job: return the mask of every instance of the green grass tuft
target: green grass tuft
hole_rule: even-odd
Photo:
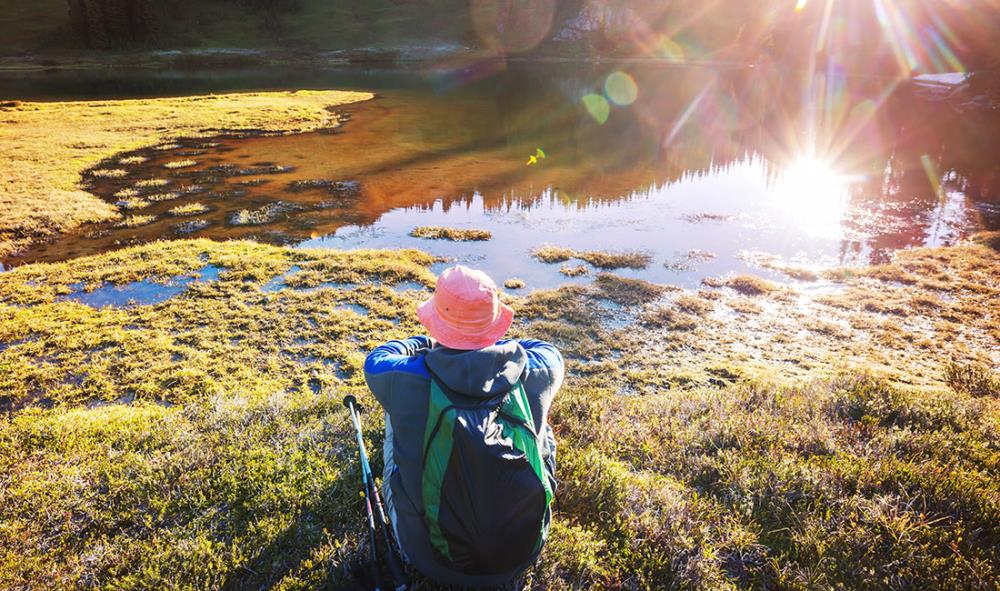
[[[453,228],[434,226],[419,226],[410,231],[410,236],[420,238],[455,241],[487,241],[492,239],[492,233],[486,230]]]

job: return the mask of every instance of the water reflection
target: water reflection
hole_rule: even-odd
[[[353,72],[350,86],[389,88],[377,100],[347,108],[354,118],[338,133],[224,141],[212,147],[187,145],[152,154],[124,180],[94,178],[93,191],[113,201],[141,180],[164,179],[174,187],[197,188],[140,208],[150,219],[135,227],[92,226],[11,262],[62,259],[162,237],[250,238],[276,243],[339,246],[413,246],[483,264],[499,275],[524,276],[537,286],[564,281],[557,269],[531,262],[527,252],[545,242],[583,249],[642,249],[655,255],[651,268],[632,275],[692,285],[705,275],[746,269],[745,251],[762,251],[810,265],[857,264],[882,261],[896,248],[950,243],[972,229],[997,226],[998,175],[996,123],[951,114],[947,109],[918,101],[893,80],[839,78],[836,101],[813,101],[815,81],[764,68],[530,67],[507,69],[466,85],[455,82],[469,77],[445,73]],[[496,239],[486,244],[443,244],[408,238],[411,227],[432,224],[490,228]],[[678,271],[677,259],[692,250],[716,254]],[[334,74],[315,71],[307,86],[343,86]],[[194,202],[208,211],[182,221],[169,212]],[[190,158],[198,164],[173,171],[163,164]],[[605,97],[602,106],[588,105],[587,96]],[[349,195],[335,187],[357,187]],[[282,73],[281,85],[295,87]]]

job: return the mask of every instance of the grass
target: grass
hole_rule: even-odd
[[[447,227],[433,226],[419,226],[410,231],[410,236],[420,238],[455,241],[487,241],[492,239],[492,233],[486,230],[474,229],[463,229]]]
[[[227,130],[255,129],[270,133],[304,132],[335,123],[335,116],[325,107],[371,98],[368,93],[325,91],[232,94],[176,98],[107,101],[51,102],[20,102],[0,109],[4,123],[0,128],[0,153],[4,154],[4,182],[0,194],[0,256],[5,256],[89,222],[112,220],[121,216],[115,206],[88,193],[83,187],[83,172],[88,171],[91,178],[123,178],[129,173],[110,162],[116,154],[180,137],[199,137],[217,135]],[[164,121],[170,121],[169,129],[164,127]]]
[[[586,266],[581,265],[577,266],[565,266],[560,269],[560,273],[568,277],[573,277],[584,276],[589,274],[589,270]]]
[[[759,295],[765,295],[779,291],[780,288],[775,284],[754,276],[746,275],[738,275],[727,279],[724,284],[741,294],[754,296]]]
[[[129,228],[134,228],[150,224],[158,219],[153,215],[131,215],[124,218],[116,224],[118,227]]]
[[[952,362],[945,369],[945,381],[955,391],[974,397],[987,397],[1000,398],[1000,380],[995,373],[985,366],[980,364],[961,364]]]
[[[128,171],[123,169],[94,169],[89,172],[90,176],[95,178],[112,179],[119,179],[128,176]]]
[[[120,190],[114,193],[113,197],[120,200],[139,197],[140,191],[134,188],[129,187]]]
[[[699,323],[697,317],[687,313],[668,308],[657,308],[643,315],[641,320],[644,325],[651,327],[666,328],[673,331],[688,331],[696,329]]]
[[[195,166],[199,163],[197,161],[188,159],[189,160],[185,160],[173,161],[163,164],[163,167],[170,170],[186,168]]]
[[[884,267],[842,275],[844,298],[832,305],[802,296],[745,295],[724,287],[687,292],[603,273],[591,282],[510,298],[518,318],[513,335],[548,338],[561,346],[569,374],[549,417],[560,443],[558,505],[547,549],[527,577],[529,589],[993,589],[1000,574],[1000,399],[997,395],[993,300],[999,295],[1000,261],[986,236],[978,242],[953,248],[906,251]],[[413,310],[423,293],[392,288],[407,281],[433,286],[432,257],[416,251],[310,251],[239,242],[194,240],[155,243],[64,263],[22,266],[0,276],[0,407],[8,416],[0,425],[0,588],[240,588],[313,589],[341,583],[344,565],[363,553],[364,532],[354,444],[341,397],[347,392],[374,406],[360,374],[365,352],[385,340],[421,332]],[[185,291],[157,305],[97,309],[66,299],[67,294],[142,280],[164,283],[196,275],[208,264],[220,269],[218,280],[191,283]],[[873,293],[901,308],[920,301],[908,315],[888,319],[864,306]],[[382,445],[381,415],[365,414],[365,433],[372,450]],[[811,319],[850,330],[849,339],[831,338],[804,328]],[[947,327],[951,337],[924,349],[912,335]],[[759,314],[733,317],[733,305],[757,302]],[[262,287],[298,267],[277,292]],[[622,313],[636,320],[623,325],[614,322]],[[434,588],[418,578],[415,590]],[[616,311],[596,304],[616,301]]]
[[[600,251],[577,252],[576,257],[589,263],[595,267],[608,270],[624,268],[635,269],[643,269],[647,267],[653,258],[650,254],[642,252],[620,252],[620,253]]]
[[[159,193],[149,194],[145,196],[145,199],[151,202],[158,202],[167,201],[179,198],[180,194],[176,192],[165,192]]]
[[[191,203],[172,208],[168,212],[170,215],[177,216],[185,216],[198,215],[206,212],[210,210],[210,208],[200,203]]]
[[[576,251],[566,248],[547,245],[535,249],[532,254],[535,258],[544,263],[555,263],[568,261],[576,256]]]
[[[137,189],[145,189],[158,188],[166,186],[172,182],[170,180],[162,179],[144,179],[136,182],[134,187]]]
[[[990,442],[996,426],[997,408],[944,389],[929,393],[891,387],[876,378],[852,376],[788,387],[754,379],[720,389],[699,387],[638,398],[602,391],[593,383],[565,391],[552,419],[561,442],[563,486],[560,492],[560,519],[583,532],[594,555],[584,585],[541,584],[536,588],[585,588],[782,589],[991,588],[1000,572],[997,480],[989,476],[996,467],[997,451]],[[547,561],[573,563],[575,548],[555,557],[550,547]]]
[[[610,273],[599,273],[595,280],[595,284],[601,296],[620,305],[634,305],[655,300],[665,293],[675,288],[664,286],[639,279],[624,278]]]
[[[152,205],[152,201],[138,197],[132,197],[130,198],[123,199],[116,204],[123,210],[128,211],[143,209]]]
[[[652,260],[650,253],[641,252],[578,251],[568,248],[546,245],[532,250],[532,255],[538,260],[545,263],[554,263],[565,262],[571,259],[580,259],[599,269],[608,270],[625,268],[640,269],[647,267]],[[572,276],[579,273],[575,268],[565,267],[564,275]]]
[[[255,209],[248,209],[240,210],[231,215],[229,219],[229,223],[236,226],[259,225],[269,224],[275,221],[284,214],[291,210],[292,205],[284,202],[274,202]]]
[[[803,281],[816,281],[820,278],[820,274],[810,269],[785,263],[780,258],[768,253],[758,252],[744,252],[741,258],[750,264],[762,268],[776,271],[796,280]]]
[[[113,254],[60,264],[21,267],[0,276],[0,343],[19,343],[2,351],[0,389],[16,407],[45,396],[57,402],[84,402],[91,399],[114,400],[126,393],[141,400],[185,402],[211,392],[251,392],[305,387],[305,376],[311,367],[325,380],[342,371],[351,373],[357,386],[363,353],[355,341],[368,343],[365,332],[395,326],[389,319],[400,319],[398,307],[404,300],[388,287],[363,286],[349,292],[326,290],[306,296],[290,289],[279,297],[262,298],[257,287],[295,265],[309,272],[316,282],[360,283],[377,279],[390,284],[405,280],[427,283],[433,278],[422,265],[431,263],[431,257],[406,251],[368,256],[309,254],[239,242],[219,244],[208,241],[178,241],[122,250]],[[106,284],[124,285],[144,279],[162,283],[194,274],[208,264],[221,268],[220,281],[194,285],[184,294],[155,307],[93,309],[72,301],[59,300],[79,283],[88,291]],[[341,315],[337,307],[350,302],[369,309],[369,316]],[[291,355],[310,355],[318,361],[299,367]],[[218,354],[230,360],[221,364],[211,361]],[[38,366],[31,361],[44,358],[49,362]],[[403,324],[407,330],[416,330],[416,324]],[[295,287],[311,287],[300,280]]]
[[[503,284],[505,288],[514,290],[519,289],[526,287],[526,282],[519,278],[510,278],[505,280]]]

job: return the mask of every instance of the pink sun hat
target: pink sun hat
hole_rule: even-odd
[[[484,273],[458,264],[442,272],[437,281],[434,295],[417,307],[417,316],[432,338],[449,348],[465,350],[479,349],[493,345],[506,333],[513,321],[513,310],[499,301],[497,287],[490,277]]]

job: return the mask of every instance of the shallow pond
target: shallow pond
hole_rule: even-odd
[[[342,108],[349,118],[339,130],[292,136],[187,141],[129,154],[128,176],[114,180],[89,171],[83,176],[93,192],[126,208],[130,223],[89,226],[3,263],[62,260],[163,237],[251,238],[272,243],[335,248],[416,247],[486,269],[499,280],[520,276],[531,289],[587,279],[562,275],[561,267],[594,268],[578,259],[549,265],[533,259],[530,252],[543,245],[649,254],[645,269],[621,269],[621,274],[692,287],[704,277],[748,271],[790,281],[783,267],[800,280],[818,268],[879,262],[901,247],[950,244],[975,229],[1000,227],[1000,164],[996,124],[917,97],[909,86],[879,78],[846,78],[835,73],[811,78],[758,68],[702,68],[636,64],[589,66],[544,65],[507,67],[489,63],[419,71],[279,69],[208,73],[90,71],[6,77],[3,94],[15,98],[81,98],[186,94],[247,88],[360,88],[379,92],[375,100]],[[489,230],[491,241],[451,242],[410,237],[417,225]]]

